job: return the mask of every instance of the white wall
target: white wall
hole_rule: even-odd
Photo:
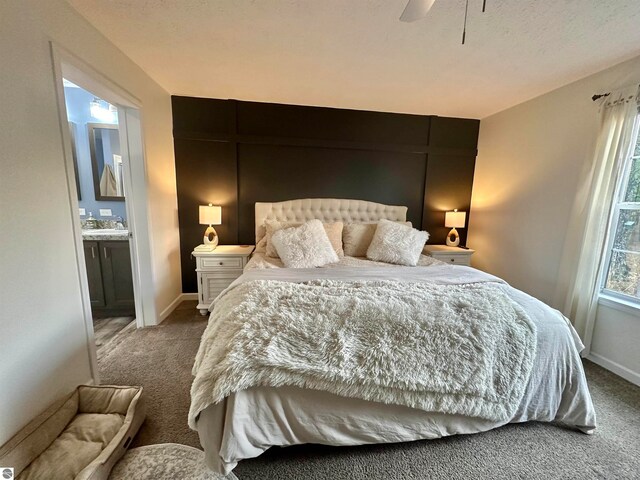
[[[567,289],[568,273],[575,267],[574,246],[580,231],[573,224],[581,213],[573,211],[575,198],[586,186],[584,180],[588,165],[591,161],[599,125],[598,107],[591,99],[591,95],[640,82],[640,57],[628,61],[481,120],[477,162],[474,181],[468,245],[476,250],[473,259],[474,266],[500,276],[513,285],[557,308],[562,308]],[[608,322],[605,327],[598,314],[593,341],[593,352],[605,358],[616,358],[619,363],[640,373],[640,318],[634,318],[635,323]],[[608,318],[619,318],[601,306]]]
[[[588,358],[622,376],[640,386],[640,314],[627,308],[622,308],[608,305],[600,304],[597,311],[590,354]]]
[[[72,215],[68,195],[49,41],[53,41],[76,55],[142,101],[146,149],[155,297],[158,313],[166,308],[181,292],[178,252],[179,241],[169,95],[62,0],[4,0],[0,5],[0,245],[0,445],[29,420],[61,394],[91,379],[71,221]]]

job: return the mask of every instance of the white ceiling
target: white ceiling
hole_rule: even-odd
[[[77,10],[171,94],[349,108],[479,118],[487,116],[640,54],[640,0],[487,0],[487,13],[481,13],[482,0],[470,0],[466,45],[460,45],[465,0],[437,0],[427,18],[410,24],[397,21],[407,0],[68,0]]]

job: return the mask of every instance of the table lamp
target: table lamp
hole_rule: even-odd
[[[466,216],[466,212],[459,212],[455,208],[454,211],[450,211],[445,213],[445,226],[453,229],[448,233],[446,241],[446,246],[458,246],[460,241],[458,232],[457,232],[456,228],[464,228],[465,224]]]
[[[213,225],[221,225],[221,206],[213,206],[211,203],[207,206],[199,206],[199,223],[202,225],[208,225],[208,226],[204,233],[203,242],[205,246],[212,250],[215,249],[218,244],[218,236],[216,231],[213,227]]]

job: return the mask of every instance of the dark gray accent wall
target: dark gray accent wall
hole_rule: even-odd
[[[431,233],[430,243],[444,243],[448,229],[444,227],[444,211],[456,208],[469,212],[476,154],[479,120],[351,110],[172,96],[183,287],[184,292],[197,292],[195,266],[189,254],[201,241],[204,228],[198,224],[198,205],[212,203],[222,206],[222,225],[216,227],[222,244],[254,244],[254,203],[260,201],[280,201],[301,198],[352,198],[408,207],[408,220]],[[459,231],[462,245],[466,242],[466,228]]]
[[[424,194],[424,179],[426,172],[424,155],[401,152],[388,152],[341,149],[322,149],[311,147],[260,145],[239,145],[239,164],[238,173],[241,180],[238,191],[239,215],[239,242],[253,244],[255,239],[254,206],[257,201],[280,201],[298,198],[351,198],[376,201],[380,203],[409,206],[408,219],[415,225],[421,225],[421,213]]]

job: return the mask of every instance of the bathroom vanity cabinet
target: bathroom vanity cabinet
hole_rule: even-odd
[[[122,316],[135,314],[134,294],[130,253],[128,240],[89,241],[84,240],[84,249],[92,310],[96,313]]]

